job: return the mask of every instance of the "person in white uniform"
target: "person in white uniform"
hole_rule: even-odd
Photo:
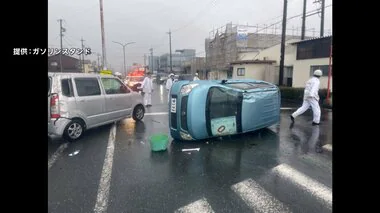
[[[198,76],[198,73],[195,73],[195,77],[194,75],[193,81],[200,80]]]
[[[314,73],[313,77],[309,79],[306,83],[305,89],[304,92],[304,98],[302,106],[295,111],[290,117],[293,123],[296,117],[304,113],[311,106],[313,113],[313,120],[312,125],[319,125],[320,122],[321,112],[319,104],[319,97],[318,93],[320,85],[320,81],[319,79],[322,75],[322,71],[320,70],[315,70]]]
[[[151,101],[151,95],[153,91],[153,83],[151,78],[151,74],[152,73],[148,72],[141,85],[142,90],[144,93],[144,103],[146,107],[152,106]]]
[[[166,82],[166,88],[168,95],[168,103],[170,100],[170,90],[174,82],[174,75],[172,72],[169,76],[169,77]]]

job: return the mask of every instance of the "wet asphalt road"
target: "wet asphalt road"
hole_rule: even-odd
[[[136,123],[131,119],[127,119],[117,124],[116,128],[110,125],[90,130],[79,142],[67,143],[59,139],[53,139],[48,142],[48,212],[67,213],[86,212],[107,212],[111,213],[126,212],[231,212],[332,212],[332,112],[322,111],[321,126],[312,126],[312,112],[307,112],[296,119],[296,123],[292,127],[289,117],[292,110],[283,109],[280,124],[252,133],[197,142],[187,142],[171,141],[166,152],[151,152],[148,137],[155,133],[168,133],[168,115],[156,112],[167,112],[167,95],[163,87],[157,87],[153,96],[153,106],[147,109],[143,122]],[[181,152],[185,148],[200,148],[200,151]],[[111,137],[114,142],[111,146],[109,141]]]

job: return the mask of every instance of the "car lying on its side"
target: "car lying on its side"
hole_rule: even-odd
[[[205,80],[189,81],[179,81],[174,83],[171,89],[169,107],[169,126],[172,138],[179,140],[199,140],[214,137],[237,134],[253,131],[271,126],[279,122],[280,116],[280,106],[281,100],[279,88],[275,85],[265,81],[251,80],[247,79],[245,80],[215,80],[209,81]]]

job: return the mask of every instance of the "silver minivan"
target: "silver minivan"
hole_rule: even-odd
[[[111,75],[106,75],[79,73],[48,73],[48,134],[63,137],[69,141],[74,141],[80,139],[83,135],[84,131],[96,127],[131,117],[136,121],[140,121],[144,117],[145,109],[143,103],[143,97],[138,93],[133,91],[125,85],[117,78]]]

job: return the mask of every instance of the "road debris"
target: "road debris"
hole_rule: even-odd
[[[198,151],[201,149],[199,148],[191,148],[189,149],[182,149],[182,152],[193,151]]]
[[[69,157],[74,156],[76,155],[81,151],[78,150],[74,151],[74,152],[69,154],[68,156],[71,156]]]

